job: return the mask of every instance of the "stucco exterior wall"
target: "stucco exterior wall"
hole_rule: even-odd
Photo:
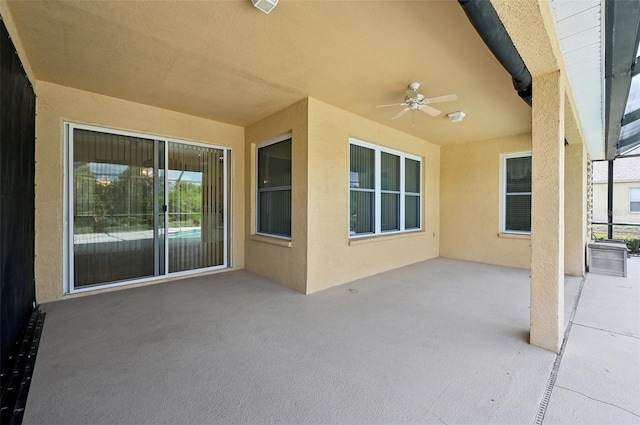
[[[501,234],[502,196],[502,155],[506,154],[531,151],[531,133],[510,137],[441,147],[441,182],[440,191],[441,221],[440,256],[530,269],[531,242],[529,236]]]
[[[586,211],[587,217],[586,216],[587,226],[587,234],[589,238],[592,233],[592,223],[594,220],[593,215],[594,211],[593,204],[593,164],[591,161],[590,155],[587,152],[587,162],[586,166],[587,178],[587,213]]]
[[[640,213],[629,211],[629,188],[640,188],[640,181],[634,181],[632,182],[614,182],[613,187],[613,221],[617,223],[636,223],[640,224]],[[606,222],[607,218],[608,203],[607,196],[607,183],[593,183],[593,221]]]
[[[245,129],[246,145],[245,173],[248,190],[245,196],[247,208],[246,268],[303,293],[310,293],[394,268],[438,256],[439,220],[439,148],[432,144],[365,119],[314,99],[308,98]],[[423,230],[415,233],[349,240],[349,137],[423,157],[423,199],[424,223]],[[291,242],[256,234],[256,149],[258,145],[288,132],[292,133],[292,233]]]
[[[234,268],[242,268],[244,264],[244,180],[242,160],[244,156],[244,132],[243,128],[178,113],[44,82],[39,80],[36,87],[37,100],[36,143],[36,227],[35,250],[36,297],[39,303],[57,300],[63,297],[64,243],[63,239],[64,223],[64,121],[80,123],[218,145],[232,149],[233,189],[232,193],[233,235],[232,254]]]
[[[607,222],[608,209],[607,192],[607,183],[596,183],[594,182],[592,186],[593,194],[593,203],[592,208],[593,221]],[[615,188],[615,182],[614,184],[614,190]]]
[[[575,276],[583,276],[585,271],[585,263],[586,243],[588,238],[587,221],[587,161],[587,149],[585,144],[569,144],[565,148],[565,237],[564,273]]]
[[[314,99],[309,99],[308,198],[308,275],[307,294],[356,279],[438,256],[439,252],[439,212],[440,148],[433,144],[371,121]],[[423,231],[362,239],[349,239],[349,137],[422,157],[423,175],[422,185]]]
[[[267,118],[247,127],[245,131],[245,140],[246,154],[244,164],[244,171],[247,184],[245,199],[248,214],[244,217],[247,231],[246,244],[246,268],[306,294],[307,266],[307,190],[308,103],[305,99]],[[292,136],[292,208],[291,241],[260,235],[256,235],[256,171],[256,154],[258,145],[289,132]]]

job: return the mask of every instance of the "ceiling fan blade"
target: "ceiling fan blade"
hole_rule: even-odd
[[[407,104],[405,103],[395,103],[393,104],[378,105],[375,107],[380,108],[384,107],[401,106],[407,106]]]
[[[410,110],[410,108],[405,108],[393,117],[390,119],[394,120],[399,118],[404,115],[404,114]]]
[[[434,117],[440,114],[442,112],[440,111],[427,105],[422,105],[417,108],[423,112],[424,112],[433,117]]]
[[[429,103],[436,103],[445,102],[456,101],[458,97],[454,94],[449,94],[451,95],[447,95],[426,99],[428,104]]]

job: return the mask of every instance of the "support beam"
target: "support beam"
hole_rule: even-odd
[[[534,77],[534,91],[532,117],[532,224],[531,235],[532,247],[531,270],[531,284],[530,343],[557,353],[562,344],[564,321],[564,122],[565,89],[563,77],[559,71]]]
[[[607,197],[607,224],[607,239],[613,239],[613,192],[614,170],[614,161],[609,159],[608,164]]]
[[[605,26],[604,30],[605,50],[605,141],[605,158],[612,161],[619,153],[619,139],[621,132],[621,123],[630,89],[636,61],[635,53],[638,46],[638,35],[640,31],[640,6],[637,1],[605,1]]]

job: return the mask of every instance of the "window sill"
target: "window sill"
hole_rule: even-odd
[[[284,247],[291,248],[291,240],[274,237],[265,236],[263,235],[254,234],[249,236],[249,239],[253,241],[265,243]]]
[[[532,235],[528,234],[508,233],[500,232],[502,233],[498,233],[498,238],[517,239],[530,240]]]
[[[354,238],[349,240],[349,246],[353,246],[371,243],[380,242],[391,240],[421,236],[423,236],[427,233],[423,230],[417,230],[413,231],[399,233],[396,233],[388,235],[378,235],[367,237]]]

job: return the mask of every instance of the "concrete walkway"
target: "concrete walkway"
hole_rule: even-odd
[[[628,259],[629,270],[628,277],[624,278],[593,274],[589,274],[584,286],[561,360],[560,366],[544,420],[544,424],[640,424],[640,257]]]
[[[528,344],[529,306],[529,272],[524,270],[438,258],[305,296],[244,270],[47,304],[42,307],[47,316],[24,420],[24,424],[202,424],[225,423],[252,424],[372,424],[384,423],[485,424],[532,424],[541,416],[541,401],[551,392],[547,410],[542,409],[546,423],[615,423],[638,423],[638,323],[640,258],[629,263],[632,274],[628,279],[588,276],[561,363],[554,386],[548,385],[557,355]],[[582,280],[566,278],[567,322]],[[619,297],[604,288],[602,281],[628,295]]]

